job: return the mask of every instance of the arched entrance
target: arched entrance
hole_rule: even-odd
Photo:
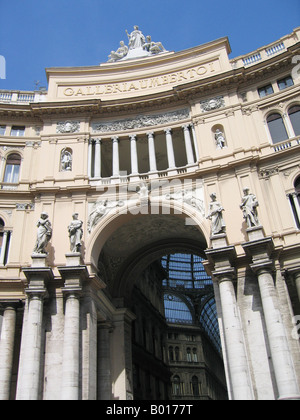
[[[127,397],[137,399],[157,400],[180,399],[226,399],[226,390],[224,370],[221,353],[210,336],[209,329],[216,321],[215,315],[213,286],[202,265],[201,273],[204,282],[196,282],[185,290],[186,280],[196,273],[186,272],[182,284],[167,284],[170,277],[164,262],[172,256],[189,256],[193,264],[200,263],[205,257],[204,251],[207,247],[207,239],[196,224],[186,224],[186,215],[164,214],[128,215],[115,216],[110,224],[104,222],[100,248],[99,236],[95,241],[98,251],[98,273],[107,286],[104,292],[108,298],[119,311],[129,310],[133,315],[124,328],[124,372],[121,373],[121,366],[117,369],[112,368],[111,383],[125,381]],[[171,291],[173,297],[190,308],[191,318],[173,321],[167,317],[167,296],[171,296]],[[121,346],[117,353],[112,351],[112,365],[116,362],[115,357],[120,356]],[[205,294],[201,289],[206,282],[210,284]],[[118,341],[115,336],[110,344],[115,348]],[[217,385],[211,384],[212,377],[217,377]],[[208,370],[213,371],[213,375],[208,375]]]

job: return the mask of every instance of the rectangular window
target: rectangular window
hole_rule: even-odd
[[[6,130],[6,126],[2,125],[0,125],[0,135],[5,135]]]
[[[280,90],[283,90],[294,85],[294,84],[293,80],[291,76],[289,76],[285,78],[278,81],[278,86]]]
[[[263,98],[274,93],[274,90],[272,85],[270,85],[272,84],[268,85],[258,89],[258,91],[260,98]]]
[[[13,126],[11,130],[11,136],[20,137],[25,135],[25,126]]]

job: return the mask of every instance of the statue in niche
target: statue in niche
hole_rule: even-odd
[[[226,141],[224,133],[219,129],[218,128],[215,132],[215,138],[217,149],[224,149],[226,146]]]
[[[212,201],[211,202],[209,206],[209,213],[207,217],[207,219],[211,220],[211,230],[212,236],[219,234],[225,233],[226,231],[226,226],[223,217],[223,213],[224,209],[222,205],[217,201],[217,197],[215,192],[210,195]]]
[[[72,154],[69,150],[65,149],[63,149],[61,153],[61,171],[72,171]]]
[[[255,195],[251,193],[248,187],[243,188],[244,195],[240,207],[243,212],[243,215],[249,229],[250,228],[260,226],[261,226],[259,221],[258,216],[257,208],[259,205],[258,201]]]
[[[122,42],[121,40],[119,49],[116,51],[112,51],[110,55],[109,56],[109,62],[114,62],[119,60],[127,56],[128,52],[128,48],[125,44],[123,40]]]
[[[82,230],[83,222],[79,220],[78,219],[78,213],[75,213],[72,215],[73,219],[68,228],[70,243],[70,249],[72,253],[79,253],[81,250],[81,241],[83,234],[83,228]]]
[[[134,30],[130,35],[126,29],[126,31],[129,41],[129,49],[135,49],[143,47],[143,46],[145,43],[145,37],[141,31],[140,31],[138,26],[134,26]]]
[[[46,246],[47,246],[52,236],[52,227],[48,217],[48,214],[46,212],[42,212],[37,224],[38,229],[37,234],[37,238],[35,246],[33,252],[35,254],[48,254],[45,250]]]

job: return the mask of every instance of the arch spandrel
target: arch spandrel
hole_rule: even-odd
[[[141,208],[141,206],[136,204],[129,204],[123,208],[118,208],[110,212],[104,216],[91,232],[88,238],[85,259],[86,263],[91,265],[96,269],[99,256],[104,246],[109,239],[116,231],[134,220],[137,220],[143,217],[154,217],[159,216],[168,218],[172,217],[183,221],[183,224],[187,229],[192,228],[199,233],[200,241],[206,248],[210,240],[210,228],[209,223],[202,214],[193,207],[185,204],[166,200],[167,201],[149,202],[155,206],[155,213],[151,214],[151,206]],[[161,230],[157,232],[160,240],[164,240]],[[180,235],[184,237],[183,230]]]

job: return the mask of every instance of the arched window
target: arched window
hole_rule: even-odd
[[[187,351],[187,362],[190,362],[188,363],[192,362],[192,358],[191,349],[189,348],[188,347],[186,353]]]
[[[274,144],[282,142],[288,139],[289,137],[282,116],[278,113],[273,113],[267,118],[267,122],[271,137]]]
[[[176,376],[174,376],[172,383],[172,388],[173,394],[174,396],[178,396],[181,395],[181,383],[180,378],[177,374]]]
[[[173,362],[174,360],[174,353],[173,348],[171,345],[169,348],[169,358],[170,362]]]
[[[193,362],[197,363],[198,361],[197,348],[193,348]]]
[[[15,153],[14,154],[10,154],[7,159],[6,164],[4,178],[4,183],[8,183],[17,184],[19,181],[21,158],[19,154]]]
[[[294,130],[294,132],[296,136],[300,136],[300,106],[298,105],[291,107],[288,112],[290,120]]]
[[[191,385],[192,393],[194,397],[198,397],[200,396],[199,381],[197,377],[193,375]]]
[[[175,359],[177,363],[180,359],[180,354],[179,347],[175,347]]]

